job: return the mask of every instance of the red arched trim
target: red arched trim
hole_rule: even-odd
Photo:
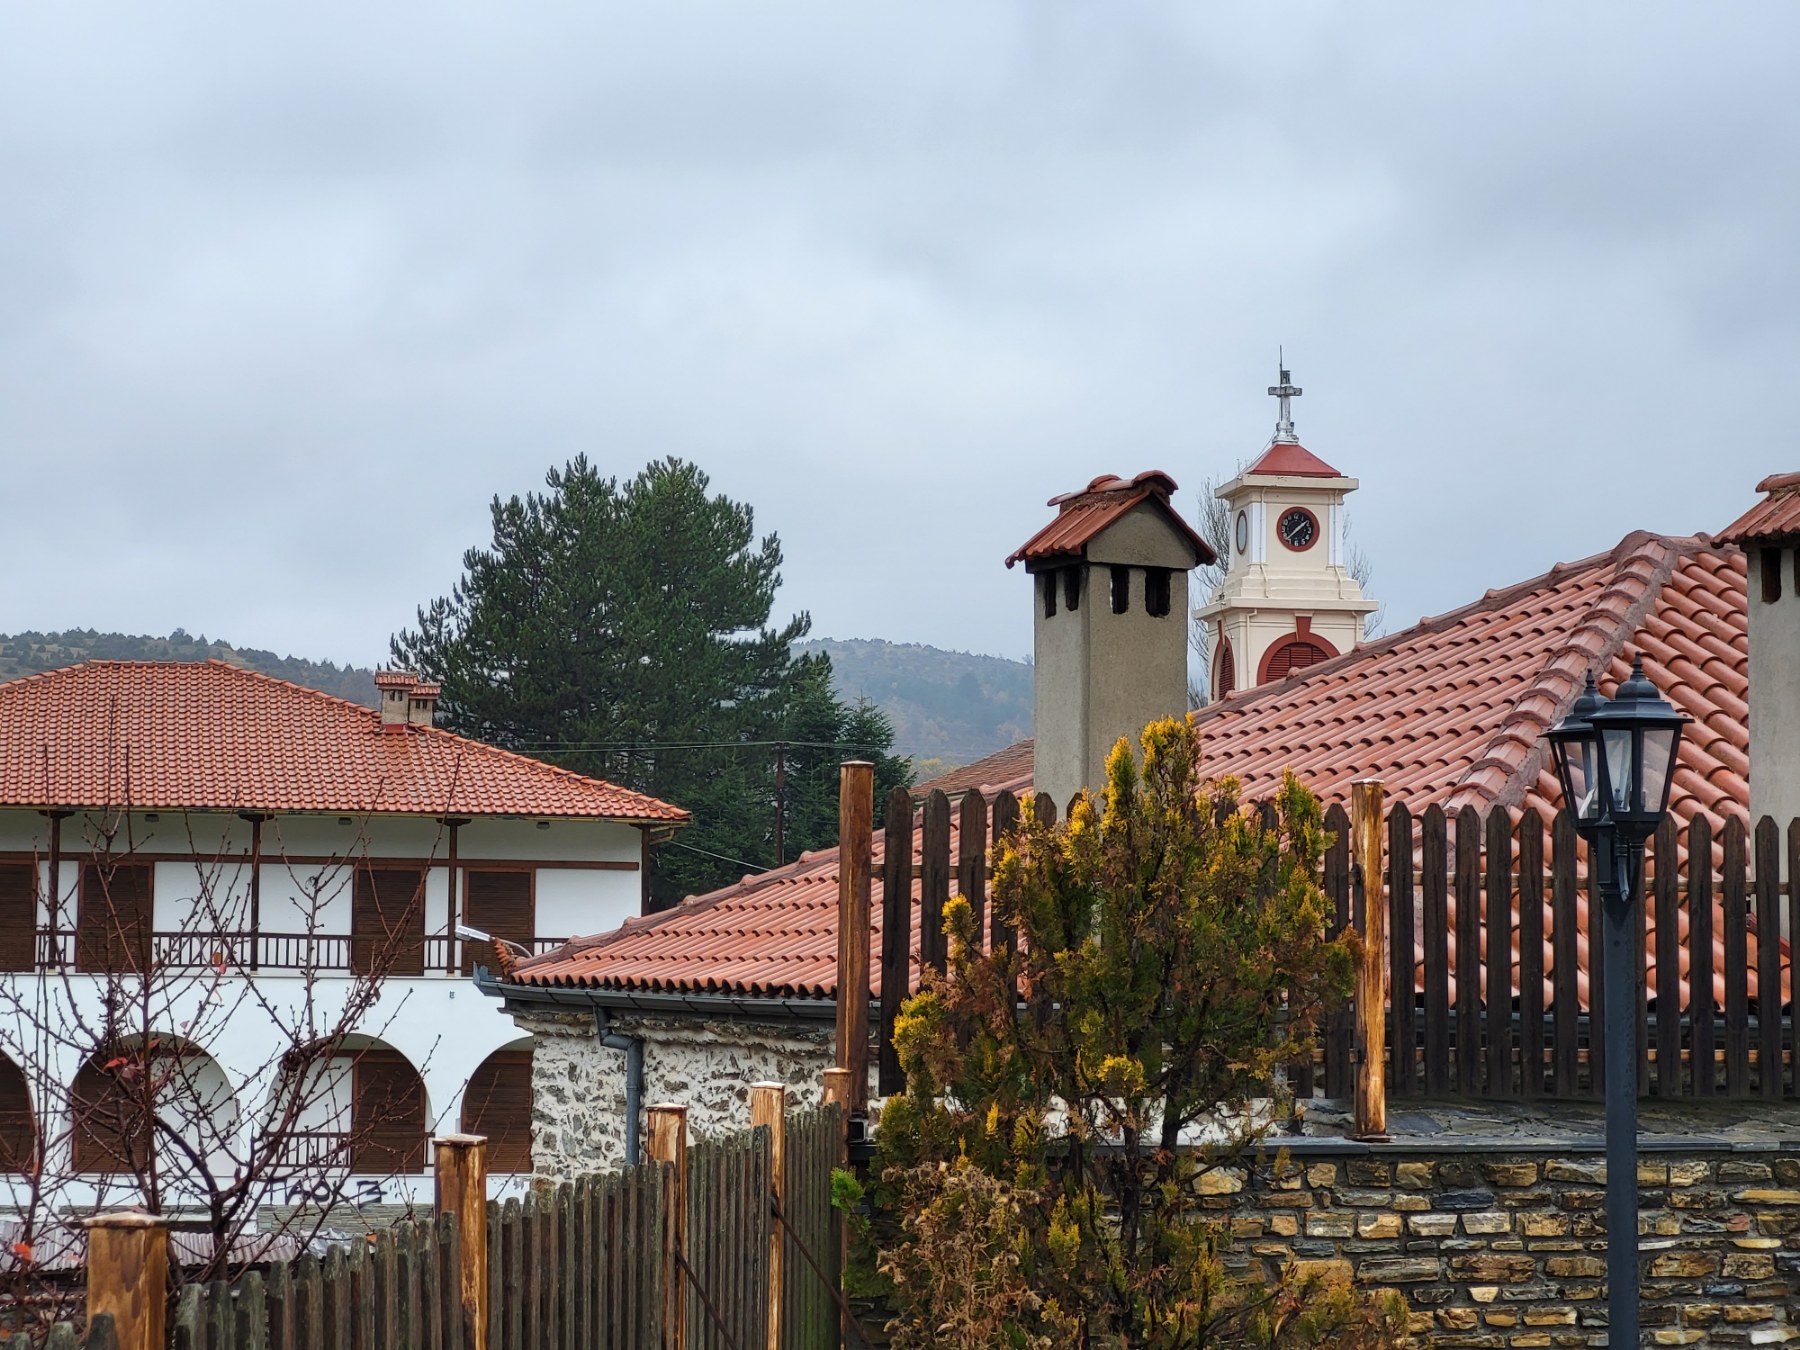
[[[1214,681],[1214,698],[1223,698],[1235,692],[1236,684],[1235,661],[1232,646],[1229,640],[1221,634],[1218,639],[1219,644]]]
[[[1291,673],[1321,662],[1339,654],[1333,646],[1317,634],[1309,632],[1306,636],[1292,635],[1272,645],[1263,655],[1258,672],[1258,684],[1284,678]]]

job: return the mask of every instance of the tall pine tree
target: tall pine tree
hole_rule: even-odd
[[[653,462],[628,483],[602,476],[583,455],[547,473],[547,491],[492,502],[493,543],[466,551],[463,576],[451,593],[418,610],[417,626],[392,638],[394,661],[443,684],[439,719],[450,729],[654,795],[691,810],[695,822],[657,852],[652,895],[664,905],[774,863],[776,746],[786,743],[786,857],[835,841],[835,765],[851,755],[876,760],[878,793],[907,780],[908,763],[888,755],[894,733],[877,709],[843,704],[832,695],[827,658],[792,659],[790,648],[811,626],[804,611],[779,628],[770,624],[783,554],[774,534],[756,539],[751,506],[709,493],[709,478],[696,467],[674,458]]]

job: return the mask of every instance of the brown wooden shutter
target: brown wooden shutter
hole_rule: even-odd
[[[465,920],[468,925],[493,936],[523,944],[529,952],[535,937],[533,873],[527,870],[487,871],[470,870],[466,873]],[[469,975],[478,961],[497,972],[499,964],[486,944],[464,943],[463,972]]]
[[[115,1071],[105,1066],[114,1053],[105,1050],[83,1065],[70,1092],[73,1115],[73,1158],[77,1173],[119,1173],[140,1171],[148,1160],[151,1137],[150,1119],[139,1101]],[[135,1051],[118,1052],[127,1067],[144,1068],[144,1059]]]
[[[1290,640],[1275,651],[1270,660],[1267,677],[1269,681],[1280,680],[1291,672],[1303,669],[1327,659],[1326,651],[1314,644],[1298,640]]]
[[[416,869],[386,869],[360,868],[356,874],[352,921],[352,966],[356,974],[422,975],[424,970],[424,934],[423,873]]]
[[[425,1158],[426,1102],[423,1081],[409,1061],[395,1050],[371,1049],[360,1052],[354,1062],[350,1155],[350,1169],[353,1174],[383,1176],[423,1171]]]
[[[31,863],[0,863],[0,971],[19,972],[33,970],[36,964],[37,904],[37,867]]]
[[[473,1074],[465,1091],[460,1125],[464,1133],[484,1136],[487,1140],[487,1161],[491,1172],[524,1173],[532,1172],[532,1051],[496,1051]]]
[[[0,1056],[0,1172],[18,1173],[28,1170],[35,1153],[35,1140],[32,1107],[28,1085],[20,1067],[8,1057]]]
[[[1221,698],[1235,692],[1236,685],[1235,658],[1229,639],[1221,638],[1215,696]]]
[[[115,973],[147,971],[150,963],[152,919],[153,915],[152,866],[140,863],[92,863],[82,866],[76,939],[76,963],[81,970]]]

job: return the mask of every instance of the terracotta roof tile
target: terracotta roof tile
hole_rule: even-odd
[[[682,824],[689,813],[664,802],[435,728],[404,726],[383,730],[376,710],[221,662],[189,663],[93,661],[0,685],[0,805],[297,812],[498,815],[595,818],[654,824]]]
[[[1211,771],[1236,775],[1252,799],[1272,792],[1290,766],[1322,797],[1342,800],[1357,777],[1381,776],[1391,798],[1412,807],[1536,809],[1548,820],[1559,799],[1540,733],[1562,715],[1596,660],[1603,687],[1626,677],[1632,651],[1642,649],[1647,671],[1677,707],[1696,720],[1682,741],[1674,811],[1684,824],[1703,811],[1715,824],[1747,811],[1747,618],[1743,554],[1703,538],[1672,538],[1639,533],[1602,555],[1572,563],[1273,683],[1238,693],[1197,713]],[[831,850],[542,957],[522,968],[523,979],[555,984],[830,997],[835,992],[836,853]],[[1031,769],[1027,741],[927,786],[1030,791]],[[879,897],[870,933],[872,970],[879,982]],[[683,956],[692,937],[709,944],[705,960]],[[1713,926],[1722,963],[1722,919]],[[1585,909],[1577,948],[1585,953]]]
[[[1274,440],[1255,462],[1242,471],[1245,476],[1254,475],[1316,477],[1341,477],[1340,472],[1296,442]]]
[[[916,800],[921,800],[933,790],[943,791],[947,796],[954,797],[973,789],[982,790],[994,785],[1028,779],[1032,771],[1032,740],[1024,739],[965,766],[954,769],[914,787],[911,792]]]
[[[1758,483],[1756,490],[1768,495],[1724,530],[1719,537],[1721,541],[1735,543],[1800,535],[1800,473],[1785,473],[1770,476]]]
[[[1047,504],[1058,508],[1058,515],[1004,560],[1009,568],[1022,560],[1030,564],[1049,559],[1080,556],[1094,538],[1141,503],[1153,502],[1185,537],[1195,551],[1197,565],[1216,561],[1213,550],[1170,502],[1177,485],[1168,474],[1152,469],[1127,480],[1108,474],[1092,480],[1086,489],[1053,497]]]

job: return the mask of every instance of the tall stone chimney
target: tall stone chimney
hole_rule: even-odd
[[[1800,815],[1800,472],[1771,475],[1756,485],[1765,498],[1721,533],[1719,541],[1741,545],[1746,554],[1748,595],[1750,811],[1753,822],[1768,814],[1783,826]]]
[[[1187,710],[1187,586],[1189,569],[1214,560],[1213,551],[1171,504],[1176,483],[1165,473],[1150,470],[1128,480],[1109,475],[1094,479],[1086,488],[1050,499],[1057,516],[1006,560],[1008,568],[1022,561],[1033,579],[1035,682],[1034,785],[1064,808],[1077,791],[1102,787],[1107,756],[1120,736],[1135,739],[1146,723]]]

